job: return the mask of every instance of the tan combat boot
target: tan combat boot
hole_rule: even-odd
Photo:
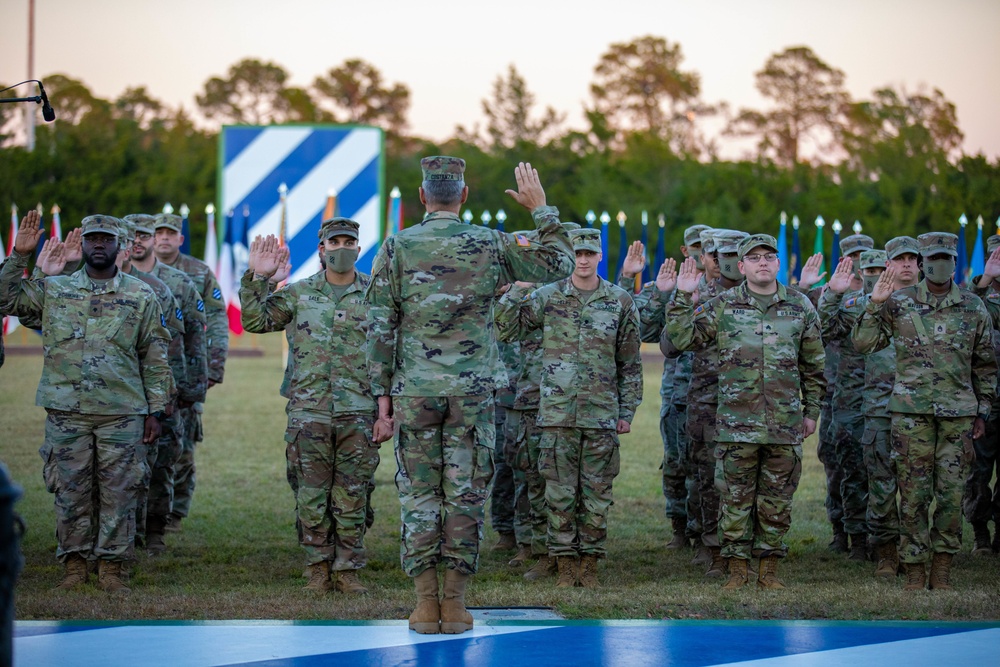
[[[729,573],[729,579],[723,586],[723,590],[735,590],[745,586],[748,582],[748,561],[745,559],[731,557],[724,559],[727,561]]]
[[[925,580],[926,572],[924,563],[905,563],[906,577],[906,582],[904,586],[904,591],[918,591],[925,589]]]
[[[158,555],[164,553],[167,549],[164,538],[166,522],[162,517],[148,517],[146,524],[146,549],[148,554],[152,556]]]
[[[465,594],[469,576],[449,567],[444,574],[443,594],[440,605],[441,623],[441,632],[445,634],[460,634],[473,628],[473,617],[467,610],[465,604]]]
[[[54,588],[57,590],[68,590],[74,588],[87,582],[88,578],[88,567],[87,562],[79,553],[70,553],[64,564],[64,575],[62,581]]]
[[[336,580],[334,585],[336,590],[342,593],[360,595],[368,593],[368,589],[360,582],[357,570],[353,569],[349,570],[336,571]]]
[[[877,568],[873,576],[893,579],[897,574],[899,566],[898,552],[895,543],[889,542],[890,543],[881,544],[876,547]]]
[[[598,588],[600,584],[597,578],[598,560],[597,556],[592,554],[586,554],[582,556],[579,572],[579,577],[578,582],[581,587],[586,588]]]
[[[520,545],[517,553],[508,563],[509,566],[514,567],[520,567],[528,560],[532,558],[531,549],[529,545]]]
[[[526,580],[534,581],[556,575],[557,567],[556,559],[546,554],[539,556],[538,562],[523,575]]]
[[[129,594],[131,591],[126,584],[121,562],[104,560],[98,560],[98,585],[100,589],[112,594]]]
[[[947,591],[954,590],[950,583],[950,572],[953,556],[952,554],[942,553],[934,553],[932,560],[929,579],[929,588],[933,590],[938,590]]]
[[[493,551],[511,551],[517,548],[517,544],[514,532],[500,532],[498,540],[493,547]]]
[[[705,574],[705,578],[720,578],[726,575],[726,560],[721,555],[721,547],[709,547],[711,558],[710,564]]]
[[[574,556],[559,556],[556,558],[558,573],[557,587],[567,587],[572,588],[577,584],[578,568],[577,558]]]
[[[409,629],[421,634],[440,634],[440,607],[438,595],[438,582],[437,571],[435,567],[430,567],[415,577],[414,581],[418,599],[416,607],[409,617]]]
[[[332,585],[330,581],[330,562],[325,560],[307,566],[308,578],[308,583],[303,587],[307,590],[319,592],[326,592],[332,589]]]
[[[782,590],[786,588],[777,576],[779,557],[771,556],[761,557],[757,583],[760,588],[774,590]]]
[[[671,519],[673,535],[671,541],[667,543],[666,548],[672,550],[686,547],[690,544],[685,534],[686,528],[686,519],[675,517]]]

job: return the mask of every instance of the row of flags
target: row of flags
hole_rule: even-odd
[[[241,311],[238,294],[240,278],[247,268],[249,253],[250,206],[244,203],[237,214],[233,209],[227,212],[224,233],[220,244],[216,225],[214,204],[206,206],[207,227],[204,260],[217,276],[226,305],[230,331],[237,335],[242,334]],[[791,220],[791,246],[789,250],[788,216],[782,211],[777,238],[780,267],[778,279],[783,285],[799,279],[803,262],[799,232],[801,223],[796,215]],[[986,257],[983,234],[983,216],[977,218],[977,234],[971,257],[967,257],[965,230],[969,219],[963,214],[959,217],[958,246],[955,280],[961,285],[984,271]],[[647,254],[647,261],[642,275],[637,277],[637,286],[651,280],[666,257],[665,243],[666,223],[663,213],[658,216],[655,248],[651,249],[649,241],[649,215],[644,210],[641,214],[641,240]],[[611,216],[606,210],[599,215],[589,210],[585,217],[586,226],[591,228],[600,223],[603,256],[598,268],[600,277],[610,280],[608,263]],[[385,238],[403,229],[403,207],[399,189],[394,187],[390,194],[386,216]],[[627,254],[629,243],[626,231],[627,215],[620,210],[615,219],[619,230],[618,259],[613,277],[620,273]],[[0,242],[0,261],[11,253],[19,222],[17,206],[12,205],[10,229],[5,245]],[[826,271],[824,230],[827,222],[819,215],[814,222],[817,231],[814,238],[813,253],[824,253],[824,261],[819,270],[820,275]],[[839,244],[843,227],[838,219],[831,226],[833,236],[829,267],[834,268],[839,260]],[[279,241],[284,246],[287,229],[287,187],[279,187],[281,214]],[[180,251],[190,255],[189,208],[183,204],[178,211],[181,216],[184,240]],[[59,205],[53,205],[51,212],[48,237],[63,240]],[[479,217],[485,227],[495,220],[495,229],[505,231],[506,213],[501,209],[494,215],[485,210]],[[334,217],[338,212],[336,193],[331,191],[327,196],[323,219]],[[7,335],[20,326],[17,317],[3,317],[3,334]],[[475,216],[469,209],[461,215],[466,223],[473,224]],[[856,220],[852,226],[853,233],[862,233],[862,224]],[[168,202],[162,210],[166,213],[173,213],[173,208]],[[37,210],[42,215],[42,206],[38,203]]]

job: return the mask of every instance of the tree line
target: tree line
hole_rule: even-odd
[[[279,64],[249,58],[233,64],[224,75],[209,78],[196,98],[197,111],[168,106],[143,87],[130,88],[114,101],[96,97],[84,82],[62,73],[44,78],[58,121],[36,127],[36,149],[29,154],[17,140],[21,114],[13,105],[0,105],[0,200],[25,206],[60,204],[66,226],[75,226],[87,213],[156,211],[167,201],[192,205],[193,252],[202,253],[205,227],[203,205],[216,199],[218,127],[223,124],[354,123],[379,126],[386,132],[386,183],[401,188],[407,225],[419,219],[419,157],[437,153],[462,155],[468,162],[469,207],[475,214],[505,208],[510,214],[507,229],[530,227],[528,216],[515,214],[503,191],[511,185],[513,163],[525,159],[539,166],[551,202],[559,206],[564,219],[582,222],[588,210],[627,213],[629,239],[639,238],[640,213],[665,217],[668,248],[680,245],[683,228],[693,223],[776,233],[780,211],[802,218],[802,245],[812,248],[815,216],[841,220],[847,230],[855,219],[879,242],[902,233],[914,235],[932,230],[958,231],[958,215],[984,216],[990,234],[1000,213],[1000,161],[963,153],[955,105],[939,90],[908,90],[890,85],[874,90],[867,99],[853,99],[845,88],[845,74],[802,45],[772,54],[755,75],[757,89],[768,102],[765,109],[731,109],[725,101],[704,100],[699,73],[684,67],[681,46],[656,35],[610,45],[595,66],[583,128],[566,128],[565,114],[551,108],[540,110],[526,81],[513,65],[494,79],[489,97],[482,100],[483,124],[456,125],[453,136],[439,143],[410,134],[407,117],[411,94],[406,84],[386,81],[375,65],[351,58],[302,87],[290,86],[288,72]],[[719,141],[705,127],[722,126],[721,139],[738,139],[750,147],[742,159],[721,160]],[[610,261],[618,255],[613,241]]]

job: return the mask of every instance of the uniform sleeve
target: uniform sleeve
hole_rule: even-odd
[[[41,322],[45,296],[44,281],[25,280],[23,276],[29,260],[29,255],[24,255],[14,252],[0,266],[0,312]]]
[[[193,281],[186,280],[180,297],[181,307],[185,320],[184,347],[187,364],[186,386],[181,389],[179,398],[183,401],[193,403],[205,401],[208,382],[208,362],[204,302],[200,297]]]
[[[856,318],[841,308],[843,301],[844,293],[838,293],[827,288],[819,298],[818,309],[822,335],[825,341],[839,340],[849,336]]]
[[[140,325],[136,349],[140,364],[140,371],[149,413],[165,410],[173,381],[172,374],[167,363],[167,346],[169,335],[166,329],[162,326],[160,309],[156,301],[145,301],[145,306],[141,314]]]
[[[287,289],[269,293],[269,284],[266,278],[254,280],[252,271],[248,270],[242,277],[239,293],[241,304],[241,319],[244,329],[252,333],[260,334],[283,330],[294,317],[294,305],[289,296],[291,292]]]
[[[696,309],[692,309],[693,305],[690,293],[677,290],[673,302],[666,308],[666,325],[663,331],[663,336],[668,336],[671,343],[678,350],[683,351],[695,349],[715,340],[717,331],[717,313],[719,301],[717,296]]]
[[[223,381],[225,363],[228,354],[229,326],[225,303],[222,298],[222,291],[214,275],[210,271],[205,278],[205,289],[203,295],[206,318],[209,379],[217,384]]]
[[[854,325],[851,334],[851,340],[856,350],[862,354],[870,354],[885,348],[889,345],[892,333],[891,318],[888,308],[891,298],[882,305],[869,299]]]
[[[575,267],[575,255],[568,234],[559,221],[557,208],[550,206],[543,206],[535,209],[532,214],[538,233],[538,241],[529,240],[525,235],[516,233],[499,233],[499,241],[502,260],[506,274],[504,282],[521,281],[539,283],[548,283],[563,279],[570,275]]]
[[[655,283],[647,283],[637,296],[633,297],[640,319],[640,338],[642,342],[653,343],[659,341],[666,321],[666,309],[670,299],[671,293],[663,292],[656,288]]]
[[[992,343],[992,318],[984,306],[980,311],[976,331],[976,338],[972,358],[972,385],[978,404],[977,416],[985,420],[989,416],[992,404],[996,396],[998,366]]]
[[[814,309],[809,308],[800,345],[798,362],[800,378],[800,384],[803,403],[803,414],[806,419],[819,420],[821,409],[821,404],[826,392],[826,381],[824,376],[825,354],[822,336],[819,325],[819,317]]]
[[[640,322],[638,310],[630,298],[629,308],[623,312],[617,335],[615,358],[617,370],[617,387],[619,399],[619,420],[623,420],[631,424],[635,416],[635,412],[642,400],[643,386],[643,373],[640,348]]]
[[[365,294],[365,299],[370,306],[369,313],[369,333],[367,353],[367,364],[373,397],[390,396],[391,383],[394,370],[397,351],[397,336],[400,319],[401,299],[401,290],[395,260],[394,238],[390,237],[384,241],[373,262],[371,279]]]
[[[531,288],[524,288],[513,284],[510,289],[502,296],[495,307],[494,316],[498,340],[502,342],[512,342],[522,340],[529,332],[541,327],[542,321],[542,312],[540,306],[540,299],[532,298],[534,293]]]

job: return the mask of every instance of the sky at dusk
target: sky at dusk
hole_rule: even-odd
[[[651,34],[680,44],[684,58],[682,69],[699,73],[705,102],[728,102],[734,111],[741,107],[767,108],[754,86],[754,76],[769,56],[790,46],[807,45],[825,62],[844,71],[849,92],[855,99],[868,97],[875,88],[891,85],[914,91],[938,88],[956,105],[966,152],[1000,159],[1000,0],[842,0],[838,2],[728,0],[693,2],[631,0],[566,2],[511,0],[503,2],[429,3],[386,0],[376,2],[221,0],[151,2],[144,0],[36,0],[35,79],[58,72],[83,80],[98,97],[114,98],[130,86],[146,86],[151,95],[171,105],[195,109],[194,97],[211,76],[224,76],[231,65],[247,56],[273,61],[289,71],[292,85],[308,86],[315,77],[353,57],[376,65],[388,83],[406,83],[411,92],[410,132],[437,140],[451,136],[456,125],[482,124],[481,100],[490,96],[492,82],[513,62],[536,97],[539,116],[547,105],[567,114],[567,127],[583,127],[582,108],[591,103],[589,91],[595,65],[611,43]],[[0,48],[0,81],[8,85],[27,78],[27,0],[0,1],[0,22],[6,29]]]

